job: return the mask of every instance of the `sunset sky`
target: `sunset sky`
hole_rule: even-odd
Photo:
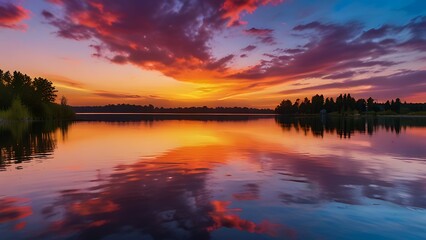
[[[13,0],[0,0],[0,69],[12,71],[17,70],[35,77],[41,76],[50,79],[59,90],[59,95],[65,95],[71,105],[99,105],[117,103],[148,104],[167,107],[186,106],[229,106],[274,107],[285,97],[293,100],[318,93],[333,97],[349,91],[355,97],[372,97],[380,101],[398,97],[405,101],[426,102],[426,0],[359,0],[355,1],[335,0],[318,1],[310,0]]]

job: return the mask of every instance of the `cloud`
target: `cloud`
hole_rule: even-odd
[[[234,57],[234,56],[235,55],[231,54],[218,60],[213,62],[210,62],[206,67],[211,70],[220,70],[224,71],[225,70],[227,65]]]
[[[201,2],[195,1],[136,1],[128,0],[120,1],[77,0],[73,1],[56,1],[55,3],[62,7],[65,15],[58,17],[47,11],[43,13],[48,22],[58,28],[57,35],[61,37],[77,40],[93,39],[99,43],[96,47],[96,54],[109,59],[116,63],[131,63],[147,69],[160,71],[167,75],[174,76],[179,72],[189,71],[195,69],[205,69],[214,65],[218,60],[213,58],[208,43],[215,33],[225,24],[226,20],[221,16],[220,3],[214,0]]]
[[[341,72],[330,75],[329,75],[323,78],[330,79],[337,79],[348,78],[352,77],[357,73],[354,71],[349,71],[345,72]]]
[[[374,28],[364,32],[361,36],[360,38],[364,40],[368,40],[380,38],[387,36],[388,34],[392,32],[396,32],[396,33],[401,31],[401,29],[399,27],[398,29],[392,26],[388,25],[384,25],[378,28]]]
[[[387,66],[392,64],[392,62],[378,61],[374,60],[380,57],[391,52],[391,50],[384,48],[380,44],[372,42],[367,42],[349,41],[359,33],[360,26],[354,23],[346,25],[328,24],[328,25],[317,22],[313,22],[305,25],[298,25],[292,29],[297,32],[304,31],[311,31],[315,32],[310,36],[310,41],[306,45],[304,50],[300,49],[292,49],[284,50],[282,54],[277,55],[271,59],[262,61],[257,65],[241,73],[235,75],[233,77],[254,79],[275,76],[283,76],[283,79],[290,80],[324,76],[339,71],[346,70],[349,68],[385,64]],[[254,32],[268,32],[255,30]],[[367,57],[373,60],[366,59]]]
[[[101,90],[97,90],[91,89],[85,84],[81,82],[77,81],[61,76],[53,75],[47,76],[52,79],[55,84],[56,85],[61,88],[69,89],[81,92],[84,92],[98,96],[106,98],[117,99],[134,99],[145,98],[142,96],[134,94],[120,93],[119,93],[111,91]]]
[[[86,88],[85,84],[63,76],[53,75],[47,75],[46,77],[53,80],[52,81],[56,84],[58,84],[61,86],[73,88],[80,89],[84,89]]]
[[[223,70],[232,58],[230,54],[219,57],[214,57],[211,49],[210,42],[217,33],[225,29],[229,21],[236,21],[242,13],[248,12],[252,13],[257,7],[271,3],[278,3],[282,1],[253,0],[249,1],[221,1],[215,0],[197,1],[193,0],[187,1],[178,0],[174,1],[141,1],[125,0],[121,1],[109,0],[104,1],[96,0],[75,0],[71,1],[55,0],[49,2],[58,6],[63,10],[63,15],[56,15],[45,9],[42,14],[49,24],[55,26],[59,37],[77,40],[93,40],[98,43],[90,45],[95,51],[94,56],[106,58],[115,63],[122,64],[130,63],[149,70],[157,70],[168,76],[185,81],[196,81],[201,76],[213,79],[217,73]],[[198,77],[189,78],[197,73]],[[231,6],[238,6],[237,10]]]
[[[241,49],[241,51],[245,52],[249,52],[252,51],[258,47],[254,45],[249,45],[247,46],[246,47]]]
[[[257,28],[251,28],[243,31],[245,32],[245,33],[255,37],[262,43],[269,45],[273,45],[276,44],[275,39],[273,36],[274,29],[262,28],[263,29]]]
[[[241,15],[245,13],[249,13],[250,14],[254,12],[258,7],[262,5],[273,4],[278,4],[283,2],[283,0],[236,0],[238,1],[232,0],[226,0],[223,4],[222,8],[224,11],[223,17],[229,20],[228,25],[229,26],[237,26],[246,24],[248,23],[241,20]]]
[[[117,93],[100,90],[97,90],[92,93],[98,96],[109,98],[129,99],[130,98],[141,98],[141,96],[140,95],[126,94]]]
[[[360,23],[354,22],[343,24],[327,24],[319,22],[313,22],[295,26],[292,30],[309,41],[299,48],[283,49],[275,49],[273,54],[264,54],[268,59],[262,60],[257,64],[242,71],[232,74],[227,77],[245,80],[250,79],[254,81],[261,79],[256,86],[269,86],[291,81],[313,78],[320,78],[335,79],[348,78],[356,75],[356,73],[389,68],[405,63],[404,61],[395,61],[395,54],[402,54],[408,51],[422,51],[426,48],[425,31],[423,27],[426,22],[426,18],[417,18],[402,26],[387,26],[362,32],[363,27]],[[395,38],[394,34],[402,29],[408,30],[411,34],[402,38]],[[264,34],[269,31],[254,29],[250,32]]]
[[[25,30],[27,27],[27,25],[21,23],[23,20],[29,18],[29,16],[30,12],[26,9],[21,6],[10,3],[1,3],[0,1],[0,27],[14,29],[21,30]]]
[[[288,94],[308,92],[317,91],[315,92],[320,92],[331,89],[347,89],[363,87],[363,90],[358,90],[356,94],[366,97],[372,96],[383,100],[388,99],[391,95],[391,98],[407,98],[412,95],[426,93],[426,71],[413,71],[407,70],[401,72],[385,76],[374,77],[357,80],[348,80],[336,82],[314,86],[282,91],[281,94]]]

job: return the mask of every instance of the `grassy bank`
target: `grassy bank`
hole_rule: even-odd
[[[407,115],[414,116],[426,116],[426,111],[420,111],[418,112],[412,112],[407,114]]]
[[[22,104],[20,100],[15,100],[12,104],[10,108],[4,111],[0,111],[0,119],[2,119],[4,121],[10,121],[23,120],[27,120],[25,121],[31,120],[31,115],[26,107],[23,105]]]
[[[43,103],[40,108],[38,112],[37,117],[34,117],[28,109],[19,99],[15,99],[12,103],[11,107],[6,110],[0,111],[0,121],[19,121],[42,120],[73,120],[75,115],[71,107],[66,105],[61,105],[53,103]]]

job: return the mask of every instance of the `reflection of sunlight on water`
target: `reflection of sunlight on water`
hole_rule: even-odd
[[[225,143],[224,142],[223,139],[221,139],[215,136],[203,134],[190,134],[192,135],[188,135],[184,140],[184,143],[189,143],[189,144],[194,146],[199,145],[221,144]]]

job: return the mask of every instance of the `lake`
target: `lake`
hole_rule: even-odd
[[[0,239],[287,239],[426,239],[426,118],[391,117],[373,118],[295,118],[270,116],[176,115],[127,115],[105,114],[80,116],[84,121],[69,123],[20,123],[0,125]]]

